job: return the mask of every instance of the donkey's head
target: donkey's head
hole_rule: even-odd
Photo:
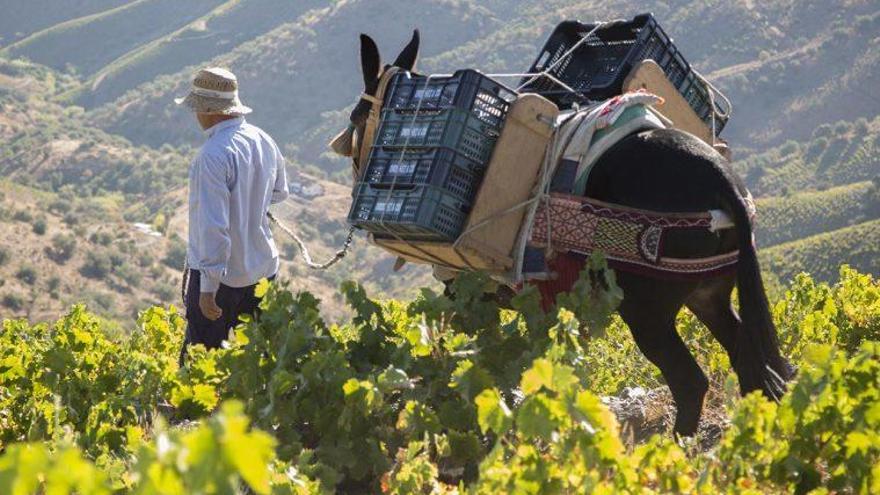
[[[420,40],[419,31],[415,30],[410,41],[391,65],[382,66],[380,55],[377,45],[371,37],[364,34],[360,34],[360,55],[364,86],[364,90],[350,115],[350,122],[347,128],[338,134],[330,143],[331,148],[338,154],[352,157],[356,169],[358,168],[359,150],[363,145],[362,141],[370,110],[376,96],[382,74],[391,67],[396,67],[410,72],[414,67],[418,57]]]

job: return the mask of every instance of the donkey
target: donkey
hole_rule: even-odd
[[[673,281],[617,270],[616,277],[624,295],[618,311],[629,328],[640,351],[661,371],[676,404],[675,433],[686,436],[696,434],[709,381],[675,329],[676,316],[685,305],[704,323],[726,352],[738,377],[741,394],[757,390],[777,401],[785,391],[785,384],[794,374],[794,369],[780,353],[778,339],[763,284],[753,238],[753,227],[745,198],[747,194],[744,184],[718,152],[691,134],[673,129],[643,131],[625,138],[606,152],[593,167],[585,196],[611,203],[658,212],[689,212],[722,209],[733,219],[736,228],[713,232],[700,230],[671,232],[664,245],[664,256],[680,258],[705,257],[740,250],[735,272],[698,280]],[[420,38],[416,29],[411,40],[391,65],[382,66],[376,43],[367,35],[360,35],[360,54],[365,91],[351,112],[349,127],[335,141],[334,151],[353,158],[355,169],[359,169],[358,154],[351,143],[359,143],[383,71],[393,66],[412,71],[418,57]],[[738,287],[741,316],[734,308],[731,300],[733,287]]]

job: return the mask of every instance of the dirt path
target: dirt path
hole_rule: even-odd
[[[712,81],[729,77],[739,74],[750,72],[763,66],[768,64],[804,54],[820,47],[830,38],[826,35],[815,39],[804,45],[796,48],[775,54],[763,60],[755,60],[722,68],[706,75],[706,78]]]

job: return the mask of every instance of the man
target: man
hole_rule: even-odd
[[[259,301],[254,294],[255,284],[262,278],[274,279],[279,266],[278,251],[272,236],[267,217],[268,207],[287,198],[288,190],[283,156],[272,138],[262,130],[246,122],[243,116],[252,111],[239,100],[237,77],[227,69],[208,68],[197,72],[188,96],[174,100],[193,111],[208,138],[191,165],[189,175],[189,228],[187,262],[190,268],[186,296],[187,331],[181,360],[188,344],[202,344],[209,348],[218,348],[242,314],[255,313]]]

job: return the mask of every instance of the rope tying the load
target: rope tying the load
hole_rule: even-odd
[[[513,211],[530,206],[534,206],[549,193],[549,188],[552,171],[547,165],[548,160],[545,159],[540,182],[540,186],[536,189],[537,193],[532,198],[497,213],[470,227],[460,234],[453,244],[453,248],[458,251],[461,242],[467,234],[488,224],[493,220]],[[569,55],[583,44],[598,30],[606,23],[599,23],[562,56],[539,73],[516,73],[490,74],[490,77],[530,77],[516,88],[517,91],[541,77],[546,77],[570,92],[577,93],[574,89],[549,73]],[[446,262],[416,245],[408,240],[402,238],[391,229],[386,229],[392,238],[405,244],[425,257],[425,261],[430,261],[445,267]],[[408,150],[413,133],[409,132],[400,151],[401,160]],[[419,98],[411,120],[410,125],[414,125],[422,106],[423,98]],[[397,177],[395,176],[386,195],[386,201],[390,202],[392,193],[396,185]],[[432,79],[443,75],[433,74],[425,77],[424,88],[428,87]],[[376,106],[380,107],[383,103],[380,98],[374,97],[369,100]],[[384,225],[384,221],[389,209],[385,208],[380,219],[380,225]],[[467,256],[460,256],[465,263],[470,265]],[[558,123],[552,122],[547,124],[554,128]]]
[[[561,83],[548,73],[564,60],[565,60],[603,26],[607,24],[606,22],[598,22],[593,29],[592,29],[553,63],[547,67],[541,72],[519,85],[515,90],[518,91],[543,76],[547,77],[564,87],[568,91],[577,94],[578,92],[566,85]]]

